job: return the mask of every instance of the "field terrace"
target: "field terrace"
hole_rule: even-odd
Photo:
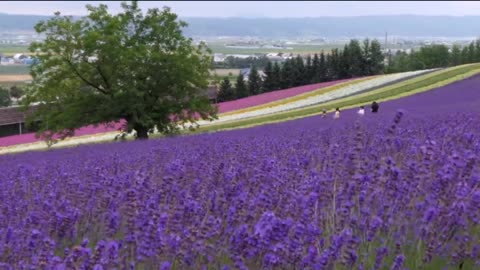
[[[355,81],[355,79],[348,79],[346,80],[341,80],[330,82],[320,83],[271,92],[249,97],[234,101],[224,102],[218,104],[219,109],[219,113],[224,113],[259,105],[303,94],[350,81]],[[40,139],[35,137],[35,133],[30,133],[26,134],[18,135],[0,138],[0,148],[21,144],[28,144],[42,141]],[[104,133],[118,132],[124,123],[122,121],[118,123],[114,123],[112,127],[97,126],[99,127],[91,126],[87,126],[76,130],[75,137],[85,136]]]
[[[219,104],[220,119],[212,122],[202,121],[198,121],[202,128],[211,126],[215,128],[225,122],[227,123],[240,120],[251,117],[268,115],[303,107],[309,104],[313,104],[320,103],[345,97],[353,96],[401,82],[405,80],[408,81],[429,73],[435,74],[435,70],[421,70],[423,71],[410,72],[379,76],[375,76],[345,80],[309,85],[271,92]],[[76,131],[75,137],[69,139],[59,144],[66,145],[75,145],[75,142],[81,143],[85,143],[108,140],[113,140],[124,123],[120,122],[109,127],[99,126],[90,126],[82,128]],[[0,138],[0,154],[3,146],[3,152],[13,152],[31,149],[39,149],[44,147],[40,139],[36,138],[33,133]]]

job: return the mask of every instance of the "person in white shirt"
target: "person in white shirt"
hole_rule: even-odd
[[[334,119],[338,119],[340,116],[340,112],[339,108],[336,108],[334,115]]]
[[[361,116],[364,116],[365,115],[365,111],[364,106],[360,106],[360,108],[357,113]]]

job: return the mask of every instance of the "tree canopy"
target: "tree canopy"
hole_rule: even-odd
[[[46,36],[45,41],[32,43],[30,47],[31,52],[36,52],[40,62],[33,66],[31,72],[33,79],[27,93],[26,106],[39,101],[39,107],[35,114],[29,117],[28,122],[40,120],[39,133],[47,139],[56,134],[63,138],[73,135],[75,129],[92,124],[104,124],[123,119],[128,123],[125,128],[129,131],[135,128],[139,138],[148,138],[148,130],[156,126],[161,133],[170,133],[178,131],[178,125],[198,119],[212,119],[216,117],[216,108],[210,104],[206,92],[212,59],[210,50],[202,43],[194,45],[192,40],[183,36],[182,30],[187,24],[179,19],[167,6],[161,10],[154,8],[143,14],[136,0],[130,3],[122,2],[123,11],[115,15],[110,14],[106,5],[102,4],[96,7],[87,4],[88,15],[78,19],[56,13],[54,17],[46,21],[42,21],[35,26],[36,32]]]

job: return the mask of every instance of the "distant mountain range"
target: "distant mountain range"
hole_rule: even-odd
[[[318,36],[329,38],[363,36],[376,37],[383,36],[387,31],[390,35],[416,37],[473,37],[480,36],[480,16],[430,16],[408,15],[397,15],[393,16],[375,16],[341,17],[295,18],[182,18],[190,24],[184,33],[190,36],[203,36],[207,37],[220,36],[255,36],[268,38]],[[49,16],[0,14],[0,32],[16,30],[20,31],[33,30],[34,25],[40,20],[46,20]]]

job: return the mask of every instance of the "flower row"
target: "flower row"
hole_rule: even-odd
[[[233,120],[237,120],[270,114],[281,112],[330,101],[336,99],[359,93],[372,88],[377,88],[409,77],[421,75],[432,71],[432,69],[428,70],[424,70],[400,73],[379,76],[369,80],[359,82],[353,81],[353,82],[333,91],[329,91],[321,93],[298,100],[265,108],[255,109],[251,111],[243,111],[240,113],[226,115],[224,116],[220,115],[219,119],[211,122],[207,121],[199,121],[198,124],[203,125],[207,125],[210,123],[219,123]]]

